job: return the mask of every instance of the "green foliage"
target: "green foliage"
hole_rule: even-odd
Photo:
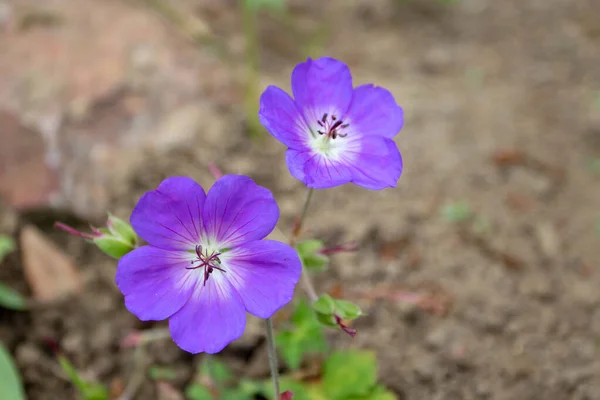
[[[291,318],[291,328],[286,330],[281,330],[276,336],[276,342],[283,358],[288,366],[292,369],[297,369],[300,365],[305,354],[310,353],[321,352],[327,350],[327,343],[325,339],[323,329],[310,305],[302,299],[296,306]]]
[[[319,252],[324,246],[323,242],[315,239],[311,239],[300,242],[296,246],[299,256],[305,269],[312,272],[318,272],[326,270],[329,258]]]
[[[79,391],[80,397],[83,400],[108,400],[109,396],[107,388],[100,384],[95,382],[90,382],[85,380],[81,377],[72,363],[67,358],[59,354],[58,359],[59,363],[69,379]]]
[[[0,342],[0,391],[3,400],[25,400],[25,394],[22,385],[19,373],[10,354],[4,346]]]
[[[443,219],[451,223],[457,223],[466,221],[470,219],[473,215],[470,205],[466,202],[462,201],[457,202],[445,205],[441,208],[440,213]]]
[[[186,399],[191,400],[214,400],[213,396],[208,388],[198,383],[194,383],[186,387],[185,393]]]
[[[6,256],[14,251],[16,247],[14,240],[10,236],[6,235],[0,235],[0,263],[3,261]]]
[[[330,295],[325,294],[312,304],[312,308],[317,312],[317,320],[324,325],[333,327],[338,325],[334,316],[336,315],[344,320],[352,320],[357,318],[363,314],[359,306],[351,302],[345,300],[333,299]]]
[[[170,367],[164,366],[153,366],[149,368],[148,373],[151,379],[155,380],[168,381],[173,381],[176,377],[176,373],[174,369]]]
[[[370,352],[352,351],[338,352],[331,355],[324,365],[323,370],[323,386],[324,390],[330,399],[345,399],[351,396],[364,396],[369,394],[372,390],[376,383],[377,369],[376,359],[374,354]]]
[[[19,311],[25,310],[27,308],[27,304],[24,296],[7,286],[1,283],[0,284],[0,306],[6,308]]]

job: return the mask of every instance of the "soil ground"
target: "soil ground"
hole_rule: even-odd
[[[372,82],[391,90],[406,113],[406,124],[396,140],[403,155],[405,168],[397,189],[373,192],[349,185],[316,193],[307,223],[311,234],[332,244],[357,239],[360,251],[338,255],[318,286],[358,301],[368,314],[353,326],[360,332],[353,342],[340,334],[332,336],[336,346],[375,349],[380,363],[380,379],[402,399],[600,400],[600,237],[594,229],[600,214],[600,176],[589,165],[600,157],[600,3],[592,0],[464,0],[448,6],[433,0],[295,0],[291,2],[292,22],[264,15],[260,19],[261,88],[272,83],[288,89],[291,68],[307,54],[326,54],[343,60],[351,66],[356,84]],[[0,310],[0,338],[14,354],[30,399],[71,399],[75,394],[57,366],[48,342],[53,340],[86,375],[122,388],[131,370],[132,351],[119,348],[122,338],[133,329],[150,328],[128,313],[113,282],[115,263],[82,242],[52,230],[52,222],[58,218],[82,226],[86,219],[98,223],[106,209],[125,217],[142,192],[154,188],[165,176],[183,174],[209,184],[208,162],[215,162],[224,172],[246,174],[273,190],[281,208],[280,230],[288,232],[303,200],[305,188],[290,176],[285,166],[283,146],[270,137],[250,140],[243,115],[240,81],[244,73],[243,34],[236,1],[174,1],[169,4],[190,16],[190,23],[174,23],[148,1],[51,0],[45,1],[0,1],[0,132],[2,136],[0,189],[3,199],[0,232],[14,234],[26,223],[37,225],[75,260],[85,284],[82,294],[21,313]],[[252,322],[244,338],[228,347],[222,355],[240,374],[266,376],[260,326]],[[174,387],[181,390],[192,377],[199,357],[187,355],[167,340],[151,344],[147,362],[175,367]],[[21,254],[15,252],[1,265],[0,280],[23,292],[30,290],[23,274]],[[469,203],[476,223],[451,224],[439,214],[440,207],[460,201]],[[156,384],[145,380],[137,394],[139,399],[158,398]],[[426,302],[414,306],[399,298],[403,291],[426,293]]]

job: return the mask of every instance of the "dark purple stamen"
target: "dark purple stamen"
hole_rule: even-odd
[[[317,131],[320,135],[327,135],[328,138],[335,139],[338,137],[345,137],[348,135],[340,131],[347,128],[350,124],[344,124],[342,120],[338,120],[338,119],[334,114],[330,118],[331,122],[327,120],[329,114],[325,113],[320,120],[317,121],[319,125],[324,129]]]
[[[226,271],[222,268],[217,265],[222,263],[218,256],[222,254],[214,251],[209,255],[207,251],[203,254],[201,245],[196,245],[195,251],[197,255],[196,259],[191,261],[192,266],[195,262],[200,262],[200,264],[192,267],[186,267],[186,269],[191,269],[204,268],[204,280],[203,285],[205,286],[207,281],[212,273],[215,269],[225,273]]]

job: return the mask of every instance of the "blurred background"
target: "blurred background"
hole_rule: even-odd
[[[126,311],[114,281],[115,262],[81,240],[51,228],[56,219],[85,230],[88,222],[101,226],[108,211],[126,219],[140,195],[171,175],[189,175],[208,187],[213,180],[206,166],[213,161],[224,173],[246,174],[275,193],[281,209],[280,230],[288,233],[304,199],[305,187],[289,175],[284,160],[284,146],[264,132],[256,117],[260,92],[271,83],[288,90],[292,68],[307,57],[331,56],[350,64],[355,84],[374,83],[389,89],[406,112],[406,124],[396,139],[404,159],[404,172],[396,189],[373,192],[350,185],[316,192],[306,225],[312,235],[331,245],[357,240],[360,250],[335,256],[328,271],[318,281],[319,290],[357,301],[368,314],[352,324],[359,332],[354,341],[337,331],[331,338],[335,347],[373,349],[379,359],[379,379],[401,399],[600,400],[600,2],[593,0],[253,0],[0,0],[0,232],[6,255],[0,265],[0,282],[27,297],[27,310],[0,309],[0,340],[13,356],[30,399],[75,399],[74,389],[55,360],[57,347],[86,377],[103,382],[118,396],[130,380],[135,350],[122,348],[122,339],[135,330],[165,325],[141,323]],[[177,399],[194,374],[197,357],[184,353],[168,340],[149,344],[143,365],[167,365],[175,371],[167,389],[151,379],[142,379],[136,390],[139,399]],[[268,378],[262,325],[251,319],[245,336],[228,347],[220,357],[242,377]]]

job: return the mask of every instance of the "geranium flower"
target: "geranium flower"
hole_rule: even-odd
[[[269,86],[261,96],[259,116],[261,122],[273,136],[287,146],[286,161],[291,174],[311,188],[329,188],[350,182],[369,189],[381,189],[395,186],[402,172],[402,158],[393,139],[403,126],[403,111],[389,91],[369,84],[353,88],[350,70],[343,62],[330,58],[321,58],[314,60],[309,58],[306,62],[297,65],[292,74],[291,83],[294,99],[279,87]]]
[[[149,245],[134,250],[120,259],[116,275],[116,284],[124,295],[126,308],[143,321],[169,319],[169,327],[173,339],[178,346],[191,353],[216,353],[243,334],[246,322],[246,312],[261,318],[268,318],[290,301],[301,273],[301,264],[295,249],[283,243],[264,239],[274,228],[279,218],[279,209],[270,191],[257,185],[247,176],[228,175],[219,179],[206,194],[200,185],[187,177],[172,177],[165,180],[156,189],[143,195],[132,212],[131,222],[134,229]]]

